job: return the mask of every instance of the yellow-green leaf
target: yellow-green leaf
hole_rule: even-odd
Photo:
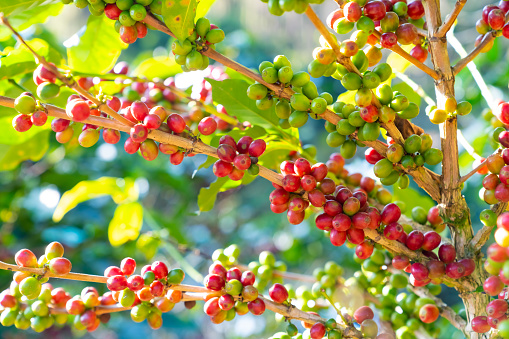
[[[108,232],[108,237],[112,246],[119,246],[131,240],[136,240],[139,235],[142,226],[143,218],[143,207],[137,202],[133,202],[129,203],[121,204],[115,210],[114,216],[109,225]]]
[[[205,16],[208,12],[209,11],[211,6],[214,4],[215,0],[200,0],[198,3],[196,14],[195,21],[200,18]]]
[[[63,194],[53,214],[53,221],[57,222],[61,220],[67,212],[75,207],[80,203],[92,199],[106,195],[110,195],[114,201],[118,204],[128,201],[134,201],[138,199],[138,190],[133,179],[127,178],[126,179],[109,177],[102,177],[96,180],[86,181],[81,181],[70,190]]]
[[[176,38],[182,41],[191,35],[194,28],[194,19],[196,15],[197,5],[197,0],[163,0],[162,7],[162,16],[167,27],[175,34]]]

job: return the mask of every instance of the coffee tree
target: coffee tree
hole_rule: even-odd
[[[3,141],[14,146],[3,158],[2,170],[14,169],[21,161],[42,159],[50,129],[57,141],[72,150],[122,142],[134,162],[168,156],[171,165],[180,165],[186,157],[202,154],[209,156],[201,168],[211,168],[217,180],[199,194],[198,205],[203,212],[210,211],[218,193],[251,183],[259,175],[275,186],[266,203],[275,214],[286,214],[287,223],[298,225],[310,219],[334,247],[353,247],[360,269],[349,278],[341,267],[343,259],[331,253],[329,261],[310,275],[287,272],[286,264],[265,250],[251,263],[240,262],[240,247],[231,243],[207,256],[211,266],[203,280],[189,285],[186,269],[198,274],[192,267],[170,267],[164,261],[154,261],[137,270],[134,258],[126,257],[116,266],[105,267],[104,276],[75,273],[61,243],[52,241],[41,254],[23,248],[14,255],[14,264],[0,262],[1,269],[15,272],[10,286],[0,294],[1,325],[42,332],[52,327],[72,326],[75,330],[94,331],[115,312],[129,312],[134,322],[147,321],[152,330],[162,327],[163,315],[180,302],[187,308],[200,307],[215,325],[249,313],[257,316],[272,313],[287,324],[271,338],[404,338],[444,336],[436,320],[443,317],[468,338],[497,337],[509,338],[508,302],[509,258],[509,178],[509,103],[494,100],[480,72],[471,63],[479,54],[490,51],[497,37],[509,38],[509,0],[484,7],[475,27],[479,35],[471,52],[466,54],[451,31],[467,0],[457,0],[448,16],[441,12],[439,0],[336,0],[337,8],[323,21],[314,11],[324,0],[264,0],[270,14],[280,16],[292,11],[306,16],[321,34],[306,71],[296,69],[282,51],[274,51],[275,59],[261,61],[258,70],[249,69],[216,51],[226,33],[204,16],[214,1],[108,0],[62,0],[62,4],[49,1],[0,2],[3,42],[0,63],[2,117],[7,117],[12,127],[2,126]],[[140,233],[143,209],[134,182],[104,176],[96,181],[82,181],[63,195],[52,216],[55,223],[80,202],[102,195],[110,195],[118,205],[107,232],[112,245],[119,246],[136,239],[148,251],[156,250],[161,240]],[[472,103],[455,95],[455,78],[468,65],[488,104],[489,140],[493,153],[477,160],[469,174],[460,175],[458,142],[469,148],[458,128],[458,120],[472,112]],[[133,72],[125,62],[116,63],[122,49],[157,30],[172,38],[170,59],[173,74],[203,71],[204,80],[188,89],[180,87],[173,77],[161,78],[161,70]],[[27,38],[21,31],[58,13],[65,4],[91,12],[86,28],[67,50],[66,58],[48,41]],[[325,163],[316,161],[316,147],[300,143],[299,131],[310,119],[323,120],[330,157]],[[480,193],[486,204],[478,222],[473,220],[462,192],[465,182],[478,173],[485,175]],[[394,193],[408,188],[412,181],[437,204],[430,208],[416,207],[407,213],[405,201],[395,201],[386,186],[394,186]],[[435,100],[403,73],[411,64],[434,81]],[[359,148],[365,148],[365,161],[372,165],[374,179],[345,166],[345,160],[353,158]],[[49,278],[96,283],[74,296]],[[411,120],[425,114],[440,130],[440,144]],[[439,298],[443,284],[463,300],[463,308],[457,313]],[[322,92],[312,79],[331,77],[344,88],[343,94]],[[463,57],[453,65],[449,56],[450,43]],[[486,257],[481,250],[493,233],[496,241],[488,247]],[[424,113],[420,108],[420,96],[429,104]],[[403,86],[393,85],[394,76],[404,80]],[[483,224],[476,233],[472,224]],[[92,41],[101,47],[91,49]],[[391,51],[386,59],[382,50]]]

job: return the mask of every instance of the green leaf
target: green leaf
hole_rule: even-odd
[[[47,4],[60,2],[57,0],[0,0],[0,11],[4,13],[6,16],[12,13],[16,14],[17,13],[31,9],[35,8],[42,7],[41,5],[45,5]]]
[[[49,148],[49,130],[43,130],[36,134],[28,140],[16,145],[0,145],[0,171],[12,170],[22,162],[27,160],[36,161],[41,159]],[[11,125],[9,129],[13,129]]]
[[[214,101],[224,106],[230,115],[236,116],[239,121],[244,122],[249,122],[253,125],[257,125],[269,130],[273,131],[283,138],[295,144],[299,143],[297,129],[289,129],[287,132],[279,127],[279,119],[275,113],[274,106],[270,109],[266,110],[259,110],[256,106],[255,101],[248,98],[246,93],[249,86],[248,82],[237,79],[227,79],[222,81],[218,81],[207,78],[212,87],[212,95]]]
[[[408,84],[404,82],[401,82],[397,84],[392,86],[393,91],[398,91],[400,92],[408,98],[410,102],[412,102],[419,106],[421,102],[421,98],[418,93],[411,88]]]
[[[17,49],[6,49],[3,53],[6,55],[2,57],[2,52],[0,52],[0,80],[6,79],[10,79],[18,75],[33,72],[37,66],[36,61],[33,55],[24,45],[20,45]],[[47,58],[47,60],[60,65],[61,58],[62,59],[58,52],[49,46],[47,42],[41,39],[35,39],[27,41],[27,42],[38,54]]]
[[[205,16],[208,12],[209,11],[211,6],[214,4],[215,0],[200,0],[198,4],[196,14],[195,22],[200,18]]]
[[[88,200],[107,195],[110,195],[114,201],[118,204],[128,201],[133,201],[138,199],[138,191],[133,179],[127,178],[102,177],[96,180],[86,181],[82,181],[77,184],[70,190],[63,194],[53,214],[53,221],[56,222],[60,221],[66,213],[75,207],[80,203]]]
[[[163,0],[162,7],[162,13],[163,19],[166,25],[175,35],[177,39],[183,41],[192,34],[194,27],[194,19],[196,15],[197,7],[197,0]]]
[[[119,246],[130,240],[135,240],[138,238],[143,222],[143,208],[141,204],[137,202],[129,202],[131,203],[120,204],[116,209],[113,218],[110,222],[108,229],[108,237],[112,246]]]
[[[43,137],[40,131],[49,130],[49,124],[39,127],[33,127],[29,130],[25,132],[21,133],[16,131],[12,126],[12,122],[13,116],[17,114],[16,110],[8,108],[8,110],[12,112],[12,115],[8,116],[0,116],[0,129],[3,133],[0,133],[0,144],[5,145],[18,145],[24,143],[33,138],[37,135],[39,135],[39,139]]]
[[[68,64],[72,69],[80,72],[102,74],[106,73],[112,69],[116,62],[122,50],[129,46],[121,41],[118,34],[114,28],[114,21],[109,19],[105,16],[96,16],[90,15],[86,26],[64,43],[67,48]]]
[[[337,101],[340,101],[345,103],[346,104],[351,104],[355,105],[355,97],[356,91],[350,91],[348,90],[339,95]]]
[[[199,209],[202,212],[210,211],[214,206],[217,196],[221,188],[229,179],[227,176],[222,178],[217,178],[216,182],[211,183],[210,187],[206,188],[201,188],[198,197],[198,201],[197,201]]]
[[[36,24],[43,23],[51,16],[58,16],[64,7],[63,3],[46,3],[25,10],[21,10],[21,8],[12,15],[8,18],[11,25],[18,31],[22,31]]]
[[[181,66],[175,63],[174,58],[166,57],[159,56],[159,57],[150,58],[143,61],[138,66],[134,71],[133,76],[140,76],[148,78],[146,79],[160,78],[164,78],[169,77],[181,72]]]
[[[288,159],[288,155],[289,151],[294,150],[299,150],[299,147],[291,144],[280,142],[270,142],[267,146],[265,151],[259,159],[259,164],[272,169],[278,170],[281,162]]]

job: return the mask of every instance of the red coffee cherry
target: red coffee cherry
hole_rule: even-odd
[[[136,268],[136,262],[133,258],[127,257],[129,258],[124,258],[121,262],[120,268],[122,271],[124,276],[125,275],[129,275],[133,274]]]
[[[277,303],[282,303],[288,299],[288,292],[287,290],[282,284],[276,283],[269,290],[269,296]]]
[[[359,308],[354,312],[353,316],[356,322],[360,324],[361,323],[365,320],[368,319],[372,319],[374,318],[374,314],[371,308],[367,306],[363,306]]]
[[[66,108],[66,114],[72,119],[76,121],[82,121],[88,118],[89,117],[91,112],[88,103],[83,100],[77,99],[71,101],[67,103]]]
[[[437,320],[439,316],[439,310],[437,306],[433,304],[427,304],[423,306],[422,306],[419,311],[419,318],[422,322],[427,323],[431,323]]]
[[[399,255],[396,255],[392,260],[392,264],[394,267],[394,268],[402,270],[409,266],[410,262],[408,257]]]
[[[250,156],[257,157],[261,156],[265,151],[266,149],[266,144],[264,140],[262,139],[257,139],[252,142],[249,147],[248,150]]]
[[[438,253],[440,260],[441,260],[446,263],[449,263],[454,261],[456,257],[456,251],[453,245],[449,244],[442,244],[439,249]]]

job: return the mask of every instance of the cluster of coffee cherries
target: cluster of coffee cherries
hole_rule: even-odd
[[[423,255],[431,259],[425,263],[418,262],[411,264],[408,258],[402,255],[395,256],[392,260],[392,264],[394,268],[403,270],[408,273],[411,273],[410,278],[410,283],[415,286],[424,286],[430,283],[439,284],[445,276],[452,279],[459,279],[468,276],[474,272],[475,268],[475,262],[469,258],[464,258],[456,261],[456,251],[453,245],[446,243],[441,244],[442,240],[440,235],[434,231],[429,231],[423,234],[420,230],[414,230],[407,235],[403,234],[404,239],[397,239],[406,245],[410,250],[414,251],[421,250]],[[438,255],[432,251],[438,247]]]
[[[346,40],[341,44],[349,51],[361,48],[367,43],[374,46],[378,44],[383,48],[391,49],[399,43],[402,45],[416,45],[410,50],[410,55],[423,62],[427,59],[428,53],[423,39],[418,35],[417,28],[423,28],[425,25],[424,18],[424,7],[421,0],[417,0],[407,3],[407,0],[383,0],[379,1],[352,1],[348,2],[341,8],[329,14],[327,21],[328,25],[339,34],[346,34],[352,31],[356,26],[357,30]],[[367,50],[376,56],[374,64],[381,60],[382,56],[380,50],[376,51],[371,48]],[[376,31],[380,32],[380,38],[373,34]]]
[[[150,327],[154,329],[159,329],[162,325],[161,313],[167,312],[173,309],[174,305],[182,300],[183,295],[182,291],[178,290],[172,289],[172,285],[177,285],[181,283],[185,277],[185,273],[180,268],[176,268],[169,270],[166,264],[160,261],[156,261],[149,265],[144,266],[141,270],[141,274],[134,274],[136,267],[136,263],[134,259],[130,258],[126,258],[122,260],[120,267],[114,266],[107,267],[103,275],[108,278],[107,283],[107,287],[111,292],[111,298],[125,307],[131,307],[131,318],[136,322],[141,322],[146,319]]]
[[[304,220],[306,208],[311,204],[316,207],[323,207],[326,202],[325,195],[329,195],[333,193],[336,186],[333,180],[326,177],[328,170],[326,164],[322,163],[318,163],[312,166],[309,161],[304,158],[299,158],[295,162],[289,161],[283,161],[280,166],[280,170],[283,175],[282,186],[274,184],[275,189],[270,195],[269,199],[271,204],[270,207],[273,212],[278,213],[287,212],[287,217],[289,222],[294,225],[299,224]],[[302,195],[302,190],[308,195],[306,200]]]
[[[509,24],[506,24],[506,15],[509,10],[509,4],[506,0],[501,0],[498,5],[487,5],[483,7],[482,14],[482,18],[476,22],[476,30],[480,35],[476,39],[475,44],[476,48],[483,40],[484,35],[490,32],[490,30],[496,31],[496,36],[504,35],[503,36],[509,39]],[[493,46],[494,42],[493,40],[483,48],[482,52],[488,52]]]
[[[276,0],[277,1],[271,0],[260,0],[263,2],[268,4],[268,8],[269,12],[273,15],[280,16],[284,14],[284,12],[289,12],[293,11],[296,13],[301,14],[305,12],[309,4],[321,4],[326,0],[280,0],[282,1]]]
[[[397,166],[399,163],[405,169],[411,170],[417,167],[422,166],[426,163],[431,166],[439,164],[443,159],[443,154],[440,149],[432,148],[432,140],[429,134],[415,135],[408,136],[403,145],[396,143],[392,138],[388,139],[389,146],[384,159],[377,151],[373,150],[366,152],[365,157],[368,163],[374,164],[374,175],[381,179],[381,183],[385,185],[392,185],[398,182],[399,188],[403,189],[408,187],[409,183],[409,179],[407,175],[401,173]]]
[[[279,276],[275,275],[274,271],[278,271],[278,273],[285,272],[287,268],[286,264],[282,261],[276,261],[275,255],[269,251],[263,251],[259,253],[258,261],[252,261],[248,264],[248,268],[257,276],[257,279],[254,286],[259,290],[262,291],[269,285],[273,283],[283,283],[283,279]]]
[[[452,97],[447,98],[443,109],[440,109],[435,106],[429,107],[429,117],[431,122],[435,124],[439,124],[444,122],[448,119],[457,115],[463,116],[469,114],[472,109],[472,105],[468,101],[464,101],[457,103],[456,99]]]
[[[210,62],[208,57],[200,53],[201,50],[205,50],[209,48],[215,49],[215,44],[221,42],[225,37],[224,31],[220,29],[206,18],[202,17],[197,20],[195,28],[190,36],[182,42],[178,40],[175,40],[172,45],[172,52],[175,57],[175,62],[180,65],[183,71],[185,72],[197,70],[203,70],[207,68]]]
[[[29,130],[33,125],[38,126],[42,126],[46,123],[48,116],[44,109],[31,93],[25,92],[16,98],[14,105],[14,108],[19,114],[14,117],[12,121],[12,125],[15,130],[19,132],[25,132]]]
[[[62,245],[57,242],[53,242],[46,247],[45,254],[38,259],[32,251],[28,249],[19,250],[15,255],[15,262],[19,267],[36,268],[43,268],[52,273],[61,275],[69,273],[71,271],[72,265],[70,261],[63,257],[64,249]],[[37,298],[41,291],[41,285],[49,279],[45,277],[37,277],[25,272],[16,272],[14,276],[14,281],[19,284],[19,292],[29,300]]]
[[[483,198],[485,202],[491,205],[501,202],[509,202],[509,164],[509,148],[504,148],[500,154],[491,154],[486,160],[486,169],[490,172],[483,179],[482,183],[484,190],[482,193]],[[505,143],[505,138],[509,139],[509,132],[504,131],[499,134],[499,138],[501,145],[505,147],[509,146],[509,142]]]
[[[243,136],[236,142],[230,135],[225,135],[221,137],[217,150],[217,154],[219,158],[213,165],[213,172],[218,177],[223,177],[227,176],[232,180],[237,181],[242,179],[246,170],[252,175],[257,175],[259,171],[258,162],[258,158],[265,152],[266,144],[264,140],[260,139],[255,140],[249,136]]]
[[[220,262],[216,262],[209,267],[209,273],[204,279],[204,286],[212,291],[217,291],[217,294],[212,293],[208,295],[204,308],[204,312],[211,317],[211,321],[216,324],[232,320],[236,314],[240,315],[244,315],[250,312],[255,315],[260,315],[264,313],[266,307],[264,301],[258,297],[259,292],[257,288],[253,286],[256,279],[255,275],[250,271],[241,272],[239,268],[233,267],[227,270]],[[282,292],[278,289],[275,295],[280,298]]]

